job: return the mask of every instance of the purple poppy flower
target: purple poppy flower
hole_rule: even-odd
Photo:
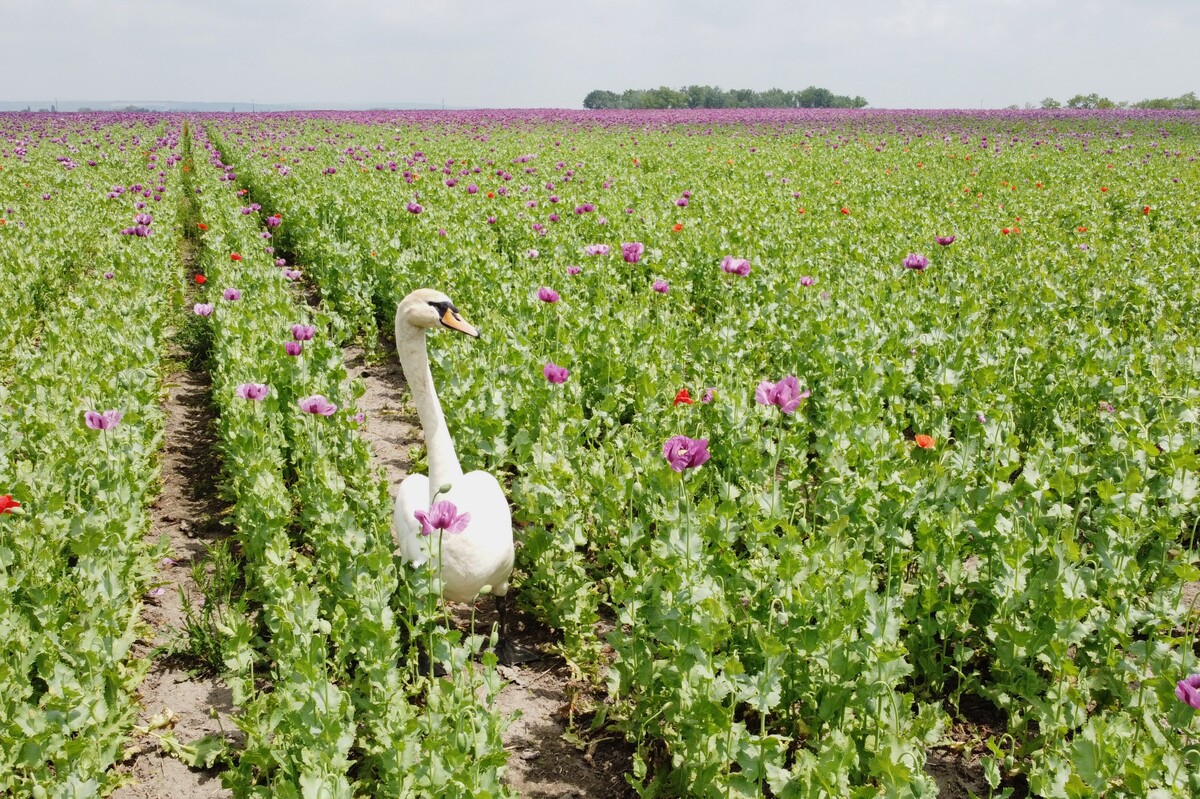
[[[802,401],[812,395],[810,390],[801,391],[796,376],[788,376],[774,384],[768,381],[762,381],[756,388],[755,398],[757,403],[765,405],[776,405],[784,414],[792,414],[799,406]]]
[[[544,365],[543,372],[544,376],[551,384],[560,384],[566,381],[569,376],[569,369],[557,365],[552,362],[548,362]]]
[[[907,269],[919,271],[923,271],[928,265],[928,259],[923,255],[915,253],[909,253],[905,258],[902,265]]]
[[[415,215],[420,214],[423,210],[422,206],[414,202],[407,203],[406,209],[411,213]]]
[[[538,259],[540,252],[536,249],[529,249],[527,252],[527,257],[530,259]]]
[[[952,235],[950,236],[935,236],[936,243],[942,246],[948,246],[954,242],[956,236]]]
[[[108,271],[103,274],[103,277],[107,280],[111,280],[115,278],[115,273],[111,271]]]
[[[641,242],[630,242],[628,243],[622,243],[622,257],[627,263],[634,264],[638,263],[644,253],[645,247]]]
[[[284,278],[290,281],[294,281],[299,280],[302,276],[302,272],[299,270],[294,270],[286,269],[281,272]]]
[[[674,471],[682,473],[685,469],[698,467],[709,460],[711,455],[708,449],[708,439],[694,439],[681,435],[676,435],[666,441],[663,448],[663,456]]]
[[[559,295],[557,291],[547,287],[540,287],[537,293],[538,299],[544,302],[553,304],[559,301]]]
[[[248,400],[259,401],[265,398],[269,392],[269,388],[266,384],[250,383],[246,383],[238,386],[235,392],[237,397]]]
[[[271,216],[266,219],[266,225],[271,228],[276,228],[281,224],[282,220],[280,216]]]
[[[685,197],[679,197],[675,202],[676,207],[687,207],[690,201]]]
[[[815,278],[811,276],[802,276],[800,279],[800,285],[805,287],[812,286],[815,282]]]
[[[112,409],[103,412],[91,411],[85,412],[85,423],[89,428],[97,430],[107,430],[116,426],[121,420],[123,416],[123,411]]]
[[[474,183],[468,185],[466,190],[468,194],[475,194],[479,191],[479,187]]]
[[[322,395],[319,394],[299,400],[298,403],[303,412],[315,415],[330,416],[335,413],[337,409],[337,405],[330,402]]]
[[[153,223],[153,215],[142,213],[135,215],[134,221],[137,225],[148,226]]]
[[[444,228],[438,228],[440,229],[436,232],[439,237],[443,237],[447,236],[447,230]]]
[[[421,534],[425,536],[432,535],[435,530],[444,531],[453,534],[461,533],[466,528],[470,521],[470,513],[459,514],[456,506],[451,501],[443,500],[432,504],[428,511],[414,510],[414,518],[421,523]]]
[[[582,270],[579,266],[572,265],[567,267],[567,274],[572,276],[580,274]]]
[[[1200,709],[1200,674],[1192,674],[1182,680],[1178,681],[1175,692],[1176,697],[1182,702],[1195,709]]]
[[[282,267],[286,266],[286,259],[282,258],[278,258],[275,262],[275,266],[283,268]]]
[[[232,288],[226,288],[223,292],[223,297],[225,300],[230,302],[237,301],[241,298],[241,294],[240,290]]]
[[[652,288],[655,292],[666,295],[669,291],[669,286],[668,282],[662,279],[658,279],[653,282]]]
[[[289,341],[285,343],[285,350],[288,355],[293,357],[298,356],[303,352],[303,345],[297,341]]]
[[[198,303],[193,306],[193,310],[196,315],[204,317],[208,317],[212,315],[214,308],[213,304]]]
[[[610,248],[608,244],[592,244],[584,247],[584,254],[591,256],[601,256],[609,254]]]
[[[295,341],[307,341],[313,339],[316,331],[314,326],[308,326],[301,324],[294,324],[291,328],[291,332]]]
[[[495,216],[489,216],[486,221],[489,225],[493,225],[497,223],[497,217]]]
[[[708,387],[704,393],[701,398],[702,403],[708,404],[714,401],[715,397],[715,387]]]
[[[746,259],[742,258],[736,258],[731,255],[726,255],[722,262],[721,267],[724,272],[741,276],[747,276],[751,270],[750,262]]]

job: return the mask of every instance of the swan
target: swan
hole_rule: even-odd
[[[478,339],[479,331],[465,320],[447,295],[432,289],[417,289],[402,299],[397,307],[395,326],[397,353],[422,426],[427,453],[429,475],[411,474],[400,483],[395,504],[394,526],[403,562],[418,565],[438,559],[438,535],[422,535],[422,526],[414,514],[428,511],[435,500],[452,502],[460,513],[470,513],[470,520],[462,532],[440,534],[440,567],[444,600],[471,603],[486,587],[496,598],[501,637],[496,650],[502,661],[511,661],[513,649],[507,640],[507,595],[514,562],[514,545],[509,504],[497,479],[483,470],[463,474],[432,380],[426,344],[426,330],[444,327]]]

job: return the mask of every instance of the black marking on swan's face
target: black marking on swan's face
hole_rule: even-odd
[[[473,326],[464,320],[456,306],[449,299],[441,301],[431,301],[427,303],[438,312],[440,323],[445,327],[478,338],[480,332]]]

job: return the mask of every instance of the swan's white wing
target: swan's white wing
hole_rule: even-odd
[[[507,499],[497,480],[487,472],[475,471],[465,475],[453,485],[451,491],[440,497],[454,503],[459,512],[471,513],[471,519],[463,533],[444,535],[442,539],[443,576],[445,581],[444,596],[454,601],[470,602],[485,586],[490,586],[493,594],[502,595],[507,592],[514,559],[511,513]]]
[[[420,565],[430,559],[429,539],[421,534],[421,526],[414,516],[414,512],[418,510],[426,511],[429,506],[429,482],[427,476],[422,474],[414,474],[408,476],[400,483],[395,504],[394,527],[403,562]]]

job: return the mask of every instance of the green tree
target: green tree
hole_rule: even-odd
[[[619,107],[620,98],[617,94],[611,91],[601,90],[593,90],[584,98],[583,105],[584,109],[614,109]]]
[[[650,108],[863,108],[869,104],[862,96],[835,95],[828,89],[812,86],[800,91],[790,91],[775,87],[759,92],[749,89],[736,89],[723,91],[718,87],[694,84],[676,89],[665,86],[647,90],[628,89],[620,94],[604,90],[594,90],[584,97],[584,107],[590,109],[617,108],[625,109]]]
[[[833,99],[834,95],[827,89],[816,87],[811,85],[800,92],[798,98],[799,106],[805,108],[825,108],[832,107]]]
[[[1074,109],[1090,109],[1111,108],[1115,107],[1115,103],[1107,98],[1100,96],[1094,92],[1088,95],[1077,94],[1067,101],[1067,107]]]
[[[1060,109],[1063,105],[1052,97],[1046,97],[1041,101],[1040,106],[1043,109]]]

